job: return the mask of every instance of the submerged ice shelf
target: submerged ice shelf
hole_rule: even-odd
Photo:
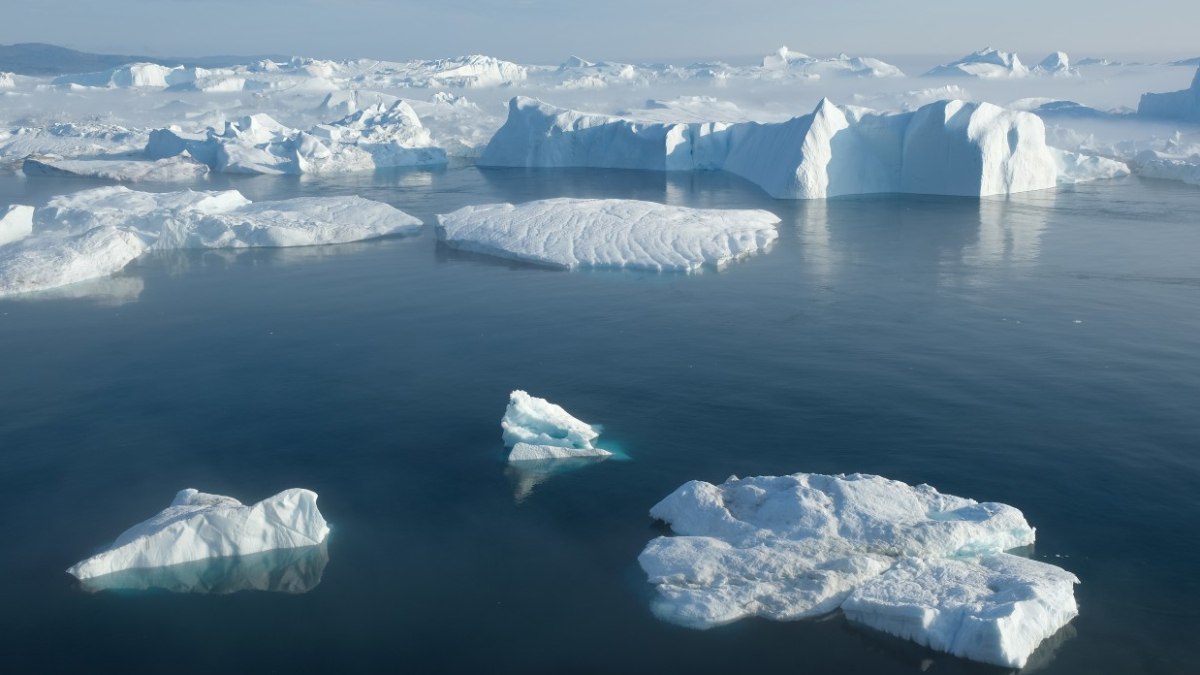
[[[1078,614],[1073,594],[1075,576],[1054,566],[1003,553],[1034,542],[1034,530],[1016,508],[998,503],[984,503],[940,493],[928,485],[913,486],[876,476],[858,474],[833,476],[803,473],[777,477],[731,478],[720,486],[697,480],[686,483],[651,509],[650,516],[666,522],[678,536],[655,538],[644,549],[638,561],[659,592],[653,610],[662,619],[702,629],[754,616],[785,620],[819,616],[841,608],[850,620],[966,658],[1004,666],[1023,667],[1034,649]]]
[[[780,218],[764,210],[696,209],[635,200],[559,198],[519,204],[495,204],[466,207],[438,217],[438,239],[453,247],[469,251],[566,268],[617,268],[693,272],[704,266],[720,268],[732,261],[766,250],[778,236],[775,227]]]
[[[329,528],[316,506],[317,493],[302,489],[290,489],[248,506],[231,497],[204,493],[189,488],[179,492],[168,507],[153,517],[126,530],[105,550],[70,567],[67,572],[82,581],[128,570],[165,567],[215,558],[241,556],[275,550],[316,546],[325,541]]]
[[[307,246],[343,243],[394,234],[414,233],[422,222],[386,204],[355,197],[310,197],[252,203],[237,191],[201,192],[188,190],[163,193],[139,192],[115,186],[92,189],[52,198],[44,208],[14,207],[0,221],[0,296],[44,290],[113,274],[147,251],[192,248],[230,248]]]

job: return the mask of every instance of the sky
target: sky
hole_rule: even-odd
[[[429,58],[481,53],[527,63],[557,63],[573,53],[591,60],[667,60],[763,55],[781,46],[817,55],[845,52],[858,55],[964,54],[987,46],[1022,53],[1025,61],[1037,63],[1048,51],[1065,50],[1074,57],[1161,54],[1179,57],[1200,55],[1200,3],[1195,0],[1011,0],[981,3],[968,0],[923,0],[913,3],[885,0],[590,0],[3,0],[0,43],[49,42],[87,51],[156,56],[194,56],[224,54],[276,54],[336,58]]]

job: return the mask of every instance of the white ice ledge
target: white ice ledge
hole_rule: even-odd
[[[248,506],[231,497],[203,493],[189,488],[179,492],[168,507],[153,517],[126,530],[104,551],[70,567],[66,572],[83,581],[124,570],[162,567],[213,558],[245,555],[279,549],[314,546],[326,540],[329,529],[316,504],[317,493],[303,489],[290,489]]]

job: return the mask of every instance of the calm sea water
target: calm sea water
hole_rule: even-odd
[[[424,219],[468,204],[559,196],[632,197],[699,206],[768,208],[782,217],[781,240],[771,252],[719,272],[688,275],[555,271],[445,250],[431,234],[320,249],[170,254],[141,259],[116,278],[45,298],[0,301],[0,598],[0,662],[6,672],[86,672],[835,673],[1001,673],[850,626],[840,618],[790,623],[751,620],[704,632],[659,623],[647,609],[653,592],[635,563],[642,546],[657,533],[647,509],[687,479],[798,472],[869,472],[1021,508],[1039,532],[1034,555],[1078,573],[1080,616],[1036,657],[1043,673],[1199,673],[1200,504],[1200,190],[1178,184],[1128,179],[1000,200],[880,197],[803,203],[773,201],[731,176],[598,171],[504,171],[458,167],[432,173],[397,173],[323,181],[265,178],[222,181],[257,199],[309,194],[357,194],[391,203]],[[333,530],[326,549],[271,587],[293,592],[197,593],[85,591],[62,571],[190,486],[253,501],[294,485],[314,489]],[[605,427],[605,438],[633,457],[548,477],[515,474],[504,465],[498,421],[513,388],[524,388]],[[49,195],[90,187],[89,181],[0,178],[0,202],[42,203]],[[237,580],[206,578],[204,591],[237,590]]]

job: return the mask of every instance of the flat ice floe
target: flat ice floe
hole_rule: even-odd
[[[662,619],[702,629],[755,615],[773,619],[798,619],[822,615],[843,607],[848,619],[961,656],[1004,666],[1022,666],[1040,642],[1064,626],[1077,612],[1073,596],[1074,576],[1060,568],[1002,553],[1034,542],[1034,530],[1016,508],[998,503],[984,503],[940,493],[928,485],[913,486],[876,476],[857,474],[832,476],[804,473],[777,477],[731,478],[721,485],[691,480],[651,509],[651,517],[667,522],[678,536],[655,538],[644,549],[638,561],[660,593],[652,609]],[[969,637],[954,632],[969,625]]]
[[[316,546],[326,539],[329,529],[316,506],[317,495],[309,490],[290,489],[248,506],[231,497],[202,493],[194,489],[186,489],[179,492],[168,507],[153,517],[126,530],[106,550],[74,565],[66,571],[82,581],[126,570],[164,567],[214,558],[248,555],[272,550]]]
[[[314,197],[252,203],[236,191],[147,193],[116,186],[91,189],[53,198],[43,208],[15,207],[0,222],[0,238],[9,240],[0,247],[0,296],[50,289],[113,274],[147,251],[189,248],[231,248],[307,246],[342,243],[420,230],[421,221],[388,205],[356,197]]]
[[[544,399],[531,396],[522,389],[511,392],[509,402],[501,422],[503,440],[506,446],[512,448],[508,458],[509,462],[541,461],[554,459],[607,458],[613,453],[595,446],[595,442],[599,436],[598,429],[574,417],[561,407]]]
[[[203,178],[210,171],[207,166],[192,159],[188,154],[152,161],[133,159],[69,159],[41,156],[29,156],[23,161],[22,170],[27,176],[77,177],[98,178],[123,182],[168,182],[191,181]]]
[[[499,204],[466,207],[438,217],[438,238],[454,248],[565,268],[615,268],[691,272],[706,266],[720,268],[732,261],[767,249],[777,237],[775,226],[781,219],[764,210],[697,209],[633,200],[561,199],[530,202],[521,205]]]
[[[479,164],[490,166],[626,168],[663,171],[720,169],[745,177],[773,197],[784,199],[815,199],[856,194],[897,193],[979,196],[1003,195],[1055,187],[1057,166],[1046,142],[1044,122],[1035,115],[990,104],[953,100],[936,101],[911,112],[883,113],[822,100],[812,113],[777,123],[739,122],[654,122],[561,109],[533,99],[518,97],[511,101],[508,119],[481,155]]]

